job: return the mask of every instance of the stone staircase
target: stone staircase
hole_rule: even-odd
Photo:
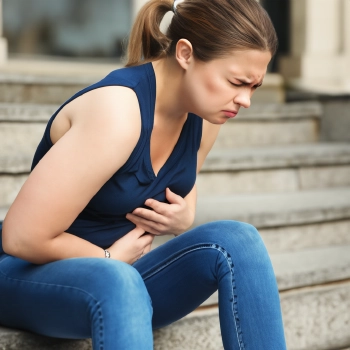
[[[237,118],[228,122],[223,128],[215,145],[198,177],[198,208],[195,225],[213,220],[230,219],[249,222],[258,228],[271,255],[279,286],[288,350],[323,350],[350,349],[350,144],[319,143],[322,109],[318,103],[303,102],[299,103],[258,103],[247,110],[242,110]],[[53,77],[35,72],[29,75],[16,74],[16,69],[0,74],[0,220],[4,217],[7,210],[27,176],[34,151],[42,135],[46,122],[57,106],[79,89],[103,76],[105,71],[95,71],[88,76],[72,70],[67,74],[62,74],[63,69]],[[168,327],[155,331],[155,350],[222,350],[218,317],[217,294],[213,294],[200,308],[181,320]],[[92,349],[90,340],[76,341],[60,340],[43,337],[16,330],[0,328],[0,350]],[[166,238],[160,236],[155,245],[161,244]]]

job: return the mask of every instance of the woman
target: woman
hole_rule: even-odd
[[[92,337],[93,349],[152,349],[152,330],[169,324],[191,312],[218,289],[221,331],[225,349],[249,349],[284,350],[285,346],[277,286],[269,258],[257,230],[248,224],[232,221],[220,221],[206,224],[186,232],[194,221],[196,195],[195,178],[214,142],[221,125],[238,113],[239,107],[248,108],[253,91],[261,85],[269,62],[276,49],[276,35],[268,16],[255,0],[188,0],[184,1],[152,0],[143,7],[132,30],[128,52],[127,68],[114,71],[101,81],[79,92],[66,102],[51,118],[34,158],[31,174],[4,219],[2,235],[3,252],[0,262],[0,323],[6,326],[20,328],[55,337],[76,338]],[[159,24],[165,13],[172,10],[175,14],[166,35],[160,33]],[[155,235],[173,235],[178,236],[150,252]]]

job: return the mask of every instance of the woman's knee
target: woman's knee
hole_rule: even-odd
[[[240,243],[249,244],[253,242],[257,242],[261,243],[261,237],[257,229],[252,225],[244,222],[229,220],[222,220],[220,221],[216,221],[205,224],[196,228],[199,237],[203,239],[205,236],[205,239],[212,240],[232,242],[233,241],[240,241]]]
[[[230,220],[223,221],[217,221],[206,224],[201,227],[198,227],[198,236],[201,241],[216,244],[224,250],[233,255],[247,256],[251,257],[255,255],[266,257],[267,253],[266,248],[258,230],[253,225],[242,222]]]
[[[121,303],[127,299],[133,299],[138,302],[150,307],[150,298],[143,280],[138,271],[130,265],[120,261],[109,259],[84,259],[84,270],[89,272],[88,274],[82,282],[82,287],[85,291],[93,296],[98,301],[104,300],[110,303],[114,300],[119,303]]]
[[[110,286],[112,289],[117,288],[120,290],[124,289],[129,292],[131,287],[132,288],[137,290],[142,289],[145,287],[143,280],[141,276],[135,268],[128,264],[121,261],[106,259],[98,259],[99,261],[95,268],[94,274],[96,279],[101,285],[105,284]]]

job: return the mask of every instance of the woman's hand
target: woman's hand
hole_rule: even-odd
[[[153,241],[154,237],[152,234],[145,234],[145,230],[139,227],[136,227],[114,243],[108,250],[111,254],[111,258],[118,260],[123,261],[129,264],[133,264],[136,261],[142,256],[147,253],[151,250],[151,245]]]
[[[194,213],[186,202],[181,196],[177,195],[168,188],[166,190],[166,197],[170,204],[160,202],[153,199],[147,199],[144,205],[146,205],[154,210],[142,208],[137,208],[131,213],[127,214],[126,218],[131,221],[137,226],[154,235],[163,235],[170,234],[179,235],[189,228],[193,222],[194,217]]]

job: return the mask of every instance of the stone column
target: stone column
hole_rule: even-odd
[[[345,46],[349,46],[349,25],[350,9],[349,0],[291,0],[291,51],[289,56],[285,57],[280,60],[280,71],[285,78],[297,85],[313,87],[319,87],[327,81],[330,88],[342,85],[338,82],[350,79],[350,70],[347,69],[344,71],[346,59]]]
[[[343,44],[344,58],[345,56],[344,63],[344,68],[347,72],[347,77],[349,77],[347,84],[350,90],[350,0],[343,0],[343,22],[342,20],[343,26]]]
[[[2,37],[3,33],[3,23],[2,4],[2,0],[0,0],[0,64],[2,64],[6,62],[7,58],[7,43],[6,39]]]
[[[138,12],[140,9],[148,0],[132,0],[132,20],[134,21]]]
[[[344,2],[344,9],[343,13],[344,17],[343,21],[344,25],[344,50],[346,53],[350,53],[350,0],[343,0]]]

